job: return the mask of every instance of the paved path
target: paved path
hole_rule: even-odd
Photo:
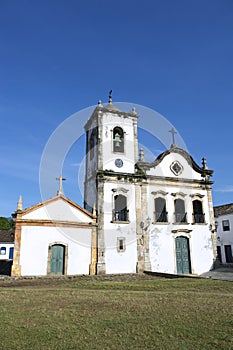
[[[233,268],[228,268],[222,267],[205,273],[201,275],[201,277],[215,279],[230,281],[233,281]]]

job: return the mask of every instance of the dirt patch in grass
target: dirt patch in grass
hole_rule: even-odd
[[[61,276],[57,277],[58,276],[34,277],[35,276],[29,277],[3,277],[0,281],[0,287],[28,287],[35,288],[39,287],[41,288],[45,288],[49,286],[51,287],[55,287],[62,284],[66,284],[71,285],[74,283],[81,282],[79,283],[85,282],[89,283],[96,282],[125,282],[140,281],[155,280],[161,277],[152,276],[144,274],[117,274],[115,275],[95,275],[91,276],[87,275],[65,276]]]

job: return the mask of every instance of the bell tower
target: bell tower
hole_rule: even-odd
[[[84,190],[84,208],[91,212],[96,204],[98,223],[98,233],[97,238],[98,252],[97,273],[136,272],[136,233],[135,200],[135,185],[130,180],[135,174],[135,165],[138,160],[138,144],[137,125],[139,116],[134,108],[129,112],[123,112],[112,103],[112,96],[110,91],[109,101],[107,105],[103,106],[100,100],[97,106],[85,126],[86,136],[86,170]],[[131,259],[134,254],[135,259]],[[128,250],[128,244],[131,246]]]
[[[105,107],[100,100],[85,126],[86,136],[86,167],[85,184],[84,205],[86,209],[92,212],[92,209],[97,200],[94,195],[96,184],[96,179],[97,173],[101,173],[105,171],[109,171],[117,173],[122,173],[135,174],[135,165],[138,160],[138,146],[137,121],[139,116],[134,107],[131,112],[123,112],[112,104],[112,97],[110,93],[108,103]]]

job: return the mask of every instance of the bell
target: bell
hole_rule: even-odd
[[[121,141],[122,142],[119,134],[117,132],[115,135],[114,141],[116,149],[117,148],[121,147],[120,146]]]

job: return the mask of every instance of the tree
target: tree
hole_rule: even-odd
[[[11,223],[9,221],[6,217],[0,217],[0,230],[10,230],[12,227]]]

